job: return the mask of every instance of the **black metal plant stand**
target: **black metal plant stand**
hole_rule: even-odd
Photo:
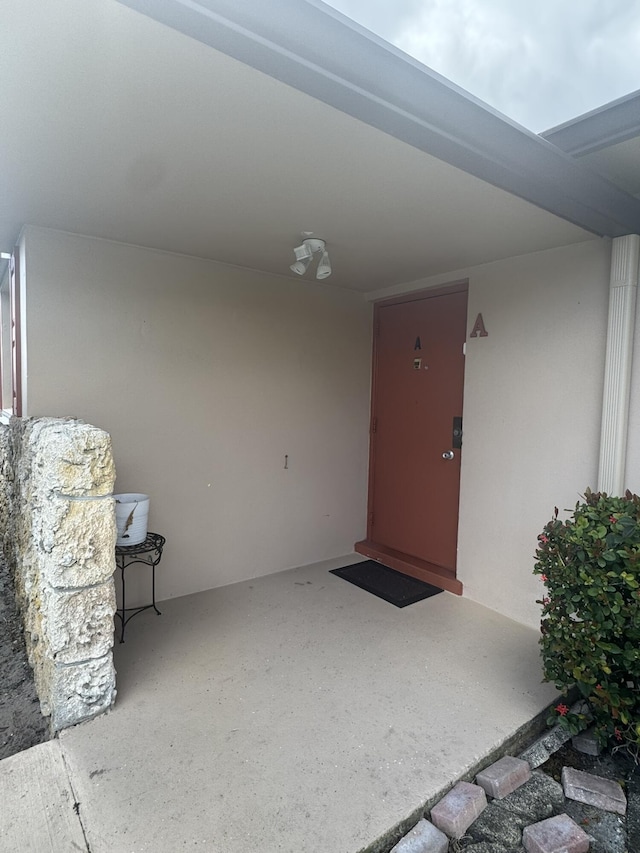
[[[120,643],[124,642],[125,627],[132,617],[147,609],[153,608],[158,616],[162,614],[156,606],[155,595],[155,569],[162,557],[163,548],[166,540],[160,534],[148,532],[145,540],[138,544],[126,546],[116,545],[116,564],[121,573],[122,595],[122,607],[115,612],[121,621],[121,630]],[[152,570],[152,603],[140,607],[126,608],[125,583],[125,569],[134,563],[139,563],[151,566]]]

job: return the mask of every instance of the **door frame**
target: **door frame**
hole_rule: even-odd
[[[367,511],[367,530],[366,539],[356,543],[354,547],[356,552],[371,558],[403,573],[440,587],[458,595],[462,595],[463,589],[462,583],[457,579],[455,570],[446,569],[418,558],[401,553],[375,542],[373,538],[372,511],[373,502],[376,443],[373,439],[375,428],[375,417],[377,401],[377,365],[378,349],[377,344],[380,325],[380,310],[386,307],[398,304],[421,301],[440,296],[463,292],[468,293],[468,278],[439,286],[419,290],[374,302],[373,328],[371,401],[369,435],[369,457]]]

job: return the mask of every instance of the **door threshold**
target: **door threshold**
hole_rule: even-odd
[[[462,595],[463,585],[456,577],[454,571],[389,548],[369,540],[363,540],[355,544],[355,551],[402,573],[439,587],[457,595]]]

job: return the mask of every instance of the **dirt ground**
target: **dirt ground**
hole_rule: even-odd
[[[626,783],[631,782],[633,788],[640,788],[640,767],[625,750],[605,750],[600,756],[591,756],[578,752],[568,743],[559,749],[541,768],[560,783],[562,768],[566,766],[594,774],[606,778]]]
[[[0,760],[51,738],[47,719],[42,716],[34,685],[32,672],[28,662],[20,617],[16,610],[12,579],[4,562],[0,560]]]

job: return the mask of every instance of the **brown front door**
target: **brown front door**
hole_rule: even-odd
[[[412,301],[378,305],[376,310],[374,373],[372,416],[368,539],[357,549],[391,565],[396,557],[395,567],[438,584],[438,579],[455,579],[461,449],[454,447],[454,419],[462,417],[467,297],[466,287],[417,297]],[[462,591],[459,583],[440,584],[456,592]]]

